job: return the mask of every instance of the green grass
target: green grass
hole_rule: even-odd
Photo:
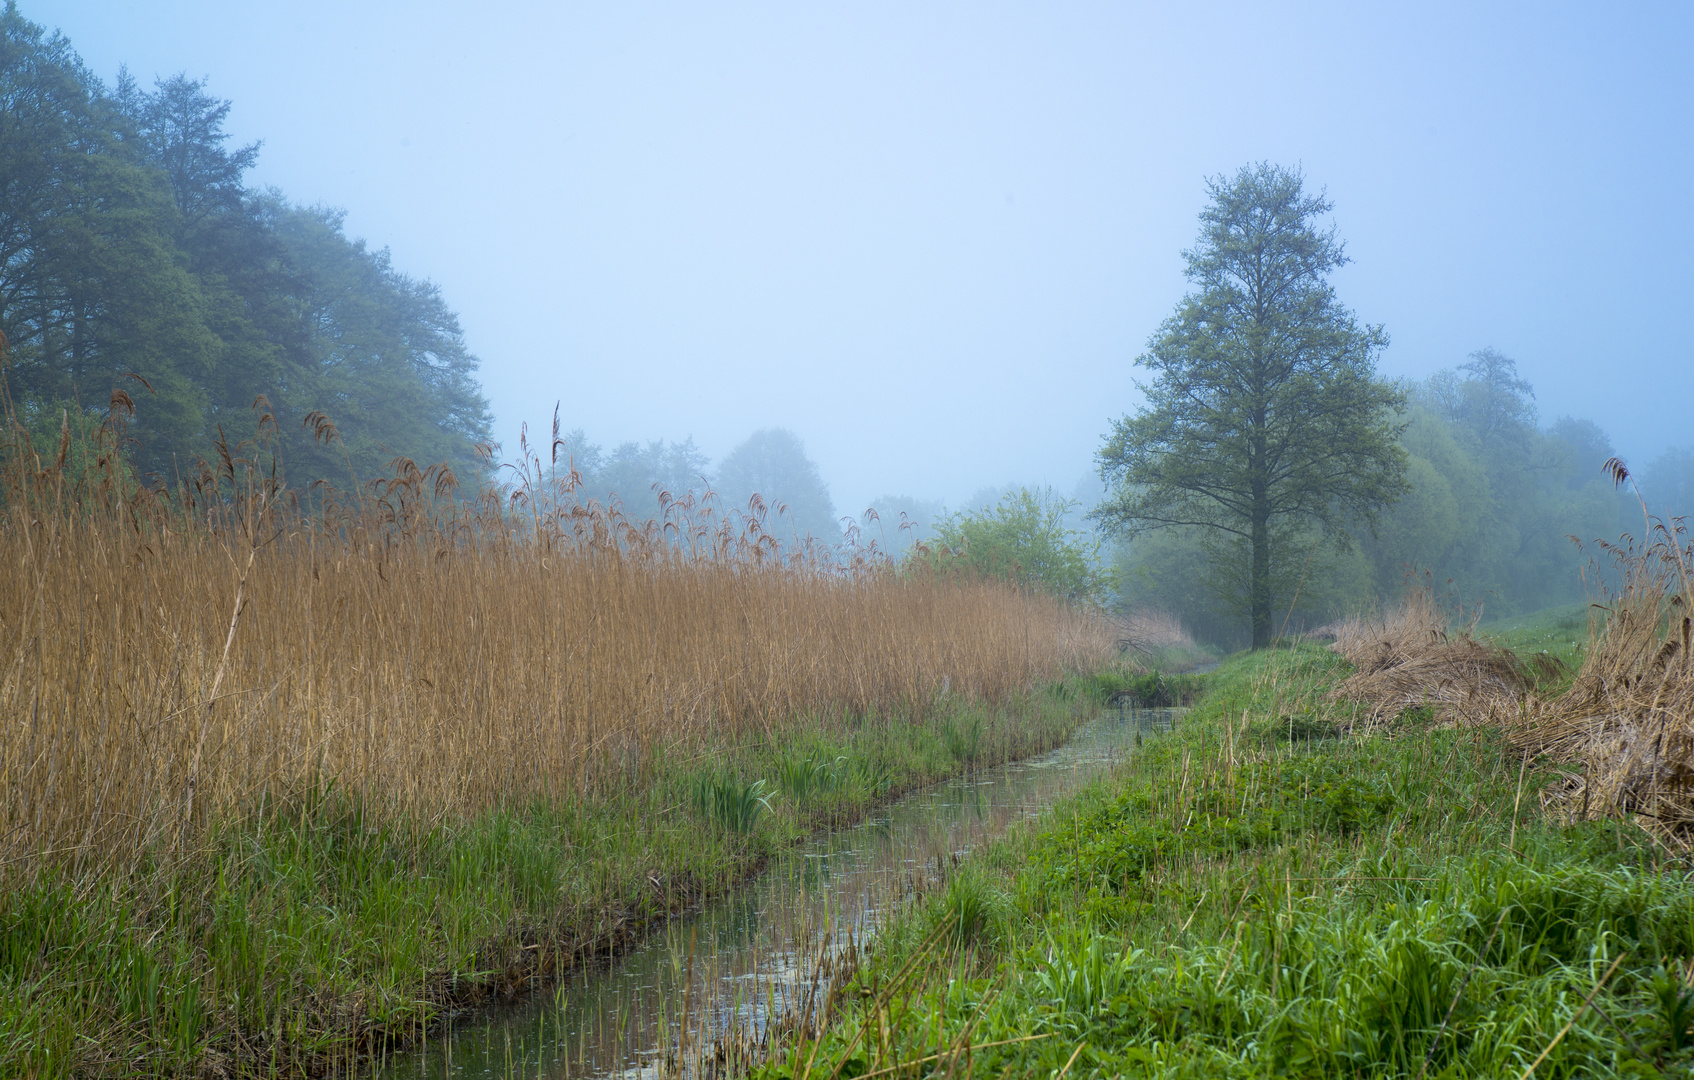
[[[1587,646],[1589,627],[1589,605],[1583,603],[1549,608],[1524,615],[1483,623],[1477,627],[1478,637],[1510,649],[1526,660],[1538,652],[1550,655],[1573,671],[1580,666]]]
[[[1056,744],[1101,704],[1091,685],[1057,683],[997,710],[956,704],[922,725],[887,716],[821,720],[787,742],[757,741],[698,759],[661,760],[622,794],[591,801],[569,796],[502,808],[466,821],[378,815],[332,783],[281,798],[259,792],[247,814],[219,826],[202,852],[183,859],[165,858],[124,879],[65,870],[11,883],[0,895],[0,1076],[306,1075],[342,1071],[374,1053],[414,1041],[449,1010],[505,997],[633,940],[677,912],[738,885],[776,849],[829,822],[855,819],[876,803],[973,766],[1023,756]]]
[[[1091,675],[1091,683],[1096,692],[1108,700],[1124,700],[1136,708],[1164,708],[1188,705],[1199,699],[1206,686],[1207,675],[1191,673],[1170,673],[1165,670],[1156,668],[1149,671],[1137,673],[1107,671]]]
[[[1176,732],[1153,740],[1119,771],[967,864],[971,878],[928,894],[884,932],[821,1044],[787,1043],[762,1068],[763,1077],[855,1075],[930,1058],[904,1075],[966,1074],[982,1076],[1155,1077],[1519,1077],[1545,1049],[1536,1077],[1686,1076],[1694,1059],[1694,880],[1626,823],[1567,824],[1542,816],[1536,792],[1554,777],[1551,765],[1512,758],[1493,733],[1404,724],[1387,737],[1323,738],[1337,719],[1324,694],[1348,666],[1323,648],[1304,646],[1231,658],[1214,675],[1208,696]],[[974,936],[940,933],[966,909],[986,911]]]

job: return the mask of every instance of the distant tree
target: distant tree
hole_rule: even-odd
[[[778,426],[757,431],[722,459],[714,484],[728,507],[742,509],[755,493],[771,508],[771,526],[781,540],[792,542],[809,536],[832,546],[842,538],[829,491],[815,463],[806,456],[803,443],[795,434]],[[776,509],[786,508],[787,526],[777,525]]]
[[[1099,562],[1099,542],[1086,534],[1068,527],[1065,520],[1074,502],[1054,495],[1050,489],[1035,491],[1021,487],[1009,493],[991,508],[951,515],[937,522],[927,558],[932,564],[945,567],[967,567],[986,576],[1002,577],[1070,600],[1103,602],[1110,590],[1111,578]]]
[[[1003,485],[986,485],[975,490],[963,503],[962,512],[969,513],[987,510],[997,505],[1008,496],[1013,495],[1021,489],[1020,485],[1008,483]]]
[[[1651,461],[1642,472],[1642,490],[1651,512],[1666,519],[1678,517],[1691,519],[1689,523],[1694,525],[1694,447],[1676,447],[1667,450]],[[1635,518],[1639,527],[1640,510],[1636,509]]]
[[[709,485],[705,477],[710,461],[689,436],[681,441],[654,440],[644,444],[633,441],[620,444],[609,453],[589,439],[583,429],[575,428],[558,435],[557,460],[558,479],[562,480],[567,465],[577,473],[576,499],[580,502],[596,500],[606,506],[615,501],[630,519],[642,521],[661,517],[660,494],[679,500],[692,493],[701,497]]]
[[[1602,464],[1616,453],[1609,436],[1593,421],[1565,416],[1559,418],[1548,431],[1558,457],[1557,465],[1569,489],[1579,489],[1599,477]]]
[[[1465,463],[1459,470],[1481,480],[1466,485],[1474,492],[1446,551],[1429,565],[1467,601],[1503,614],[1578,600],[1582,594],[1583,555],[1567,538],[1587,540],[1616,538],[1622,501],[1601,479],[1598,466],[1612,453],[1609,437],[1591,422],[1564,417],[1546,430],[1538,428],[1534,387],[1520,375],[1516,361],[1493,348],[1482,348],[1455,370],[1439,372],[1411,391],[1422,412],[1440,420]]]
[[[1211,203],[1202,211],[1199,243],[1184,254],[1188,279],[1196,286],[1154,336],[1137,364],[1155,372],[1139,413],[1117,420],[1096,460],[1113,491],[1094,516],[1123,537],[1170,527],[1191,528],[1211,546],[1214,557],[1232,559],[1244,568],[1243,586],[1231,599],[1245,612],[1256,648],[1270,644],[1279,584],[1290,585],[1313,530],[1341,551],[1350,545],[1349,523],[1370,523],[1405,491],[1405,458],[1395,417],[1405,394],[1377,378],[1375,359],[1388,340],[1379,326],[1362,325],[1337,300],[1326,276],[1348,261],[1333,228],[1321,231],[1316,220],[1333,207],[1323,195],[1306,195],[1300,173],[1263,164],[1208,181]]]
[[[1524,433],[1535,429],[1537,416],[1533,387],[1519,375],[1515,361],[1490,346],[1473,353],[1457,372],[1443,371],[1431,377],[1421,395],[1426,405],[1449,422],[1470,432],[1480,445],[1491,447],[1520,444]]]
[[[579,427],[565,432],[559,439],[555,452],[555,459],[561,472],[567,465],[578,472],[584,485],[592,487],[605,464],[605,455],[602,448],[590,440],[583,429]]]
[[[644,445],[632,441],[621,444],[603,458],[601,466],[588,482],[588,489],[607,499],[616,497],[626,513],[637,520],[661,517],[660,494],[667,494],[673,499],[681,499],[690,492],[702,494],[707,486],[704,477],[709,461],[689,437],[680,442],[650,441]]]

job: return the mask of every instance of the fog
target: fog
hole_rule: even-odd
[[[377,4],[74,1],[25,3],[24,16],[65,33],[91,69],[110,82],[125,63],[142,83],[184,71],[235,103],[226,123],[236,142],[264,140],[250,185],[275,185],[296,202],[345,208],[347,232],[390,249],[397,268],[434,281],[461,318],[503,443],[549,422],[554,404],[598,446],[688,438],[715,463],[758,430],[780,425],[801,437],[842,515],[888,493],[962,506],[981,488],[1015,482],[1075,489],[1112,418],[1136,407],[1134,356],[1185,289],[1179,252],[1193,241],[1205,178],[1260,159],[1297,165],[1335,201],[1334,220],[1355,261],[1335,279],[1341,298],[1392,336],[1383,372],[1420,379],[1490,345],[1517,359],[1544,416],[1594,419],[1632,460],[1684,443],[1694,364],[1679,312],[1694,292],[1688,190],[1694,166],[1694,10],[1686,6],[1478,5],[929,5]]]

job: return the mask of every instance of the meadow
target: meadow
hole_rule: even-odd
[[[885,935],[849,1006],[821,1036],[785,1044],[757,1075],[769,1077],[955,1074],[1110,1076],[1522,1076],[1533,1062],[1540,1077],[1667,1075],[1687,1067],[1694,1042],[1694,884],[1636,827],[1613,821],[1570,821],[1542,814],[1537,792],[1554,777],[1545,765],[1523,763],[1486,732],[1432,726],[1340,739],[1329,694],[1349,665],[1317,645],[1237,657],[1219,670],[1217,688],[1176,732],[1151,742],[1124,770],[964,867]]]
[[[834,1015],[771,1046],[757,1077],[975,1076],[1623,1077],[1688,1075],[1694,1068],[1694,875],[1690,874],[1687,763],[1690,622],[1682,613],[1692,555],[1675,527],[1657,527],[1646,544],[1618,549],[1622,586],[1589,609],[1562,609],[1486,629],[1456,627],[1425,593],[1384,617],[1331,627],[1329,644],[1307,641],[1226,659],[1177,731],[1157,738],[1108,778],[953,870],[883,933]]]
[[[258,440],[228,446],[169,490],[147,490],[125,470],[120,433],[104,428],[41,449],[17,431],[7,452],[0,553],[0,1072],[9,1075],[324,1075],[415,1039],[449,1015],[591,961],[754,872],[776,844],[972,765],[1025,755],[1057,743],[1097,703],[1077,676],[1116,664],[1112,631],[1090,613],[1000,582],[901,572],[870,545],[829,552],[782,542],[776,507],[722,513],[709,501],[662,496],[663,520],[631,521],[617,507],[576,500],[570,465],[526,448],[507,485],[468,496],[449,471],[396,460],[393,475],[338,491],[288,489],[261,415]]]

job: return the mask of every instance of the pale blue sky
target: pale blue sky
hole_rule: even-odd
[[[803,436],[845,514],[885,491],[960,501],[978,486],[1011,480],[1069,487],[1087,471],[1109,419],[1135,407],[1133,358],[1184,290],[1179,251],[1193,240],[1206,177],[1260,159],[1298,165],[1335,200],[1335,220],[1356,262],[1336,278],[1341,298],[1392,335],[1384,371],[1418,378],[1491,344],[1518,360],[1548,419],[1567,412],[1597,420],[1639,464],[1667,445],[1693,442],[1694,4],[593,4],[25,0],[25,17],[63,30],[93,69],[109,81],[123,62],[143,81],[184,70],[234,102],[232,131],[266,143],[253,179],[347,211],[349,230],[391,250],[401,269],[436,280],[461,316],[508,448],[522,420],[543,426],[559,398],[567,421],[601,443],[690,435],[715,459],[757,427],[781,422]]]

